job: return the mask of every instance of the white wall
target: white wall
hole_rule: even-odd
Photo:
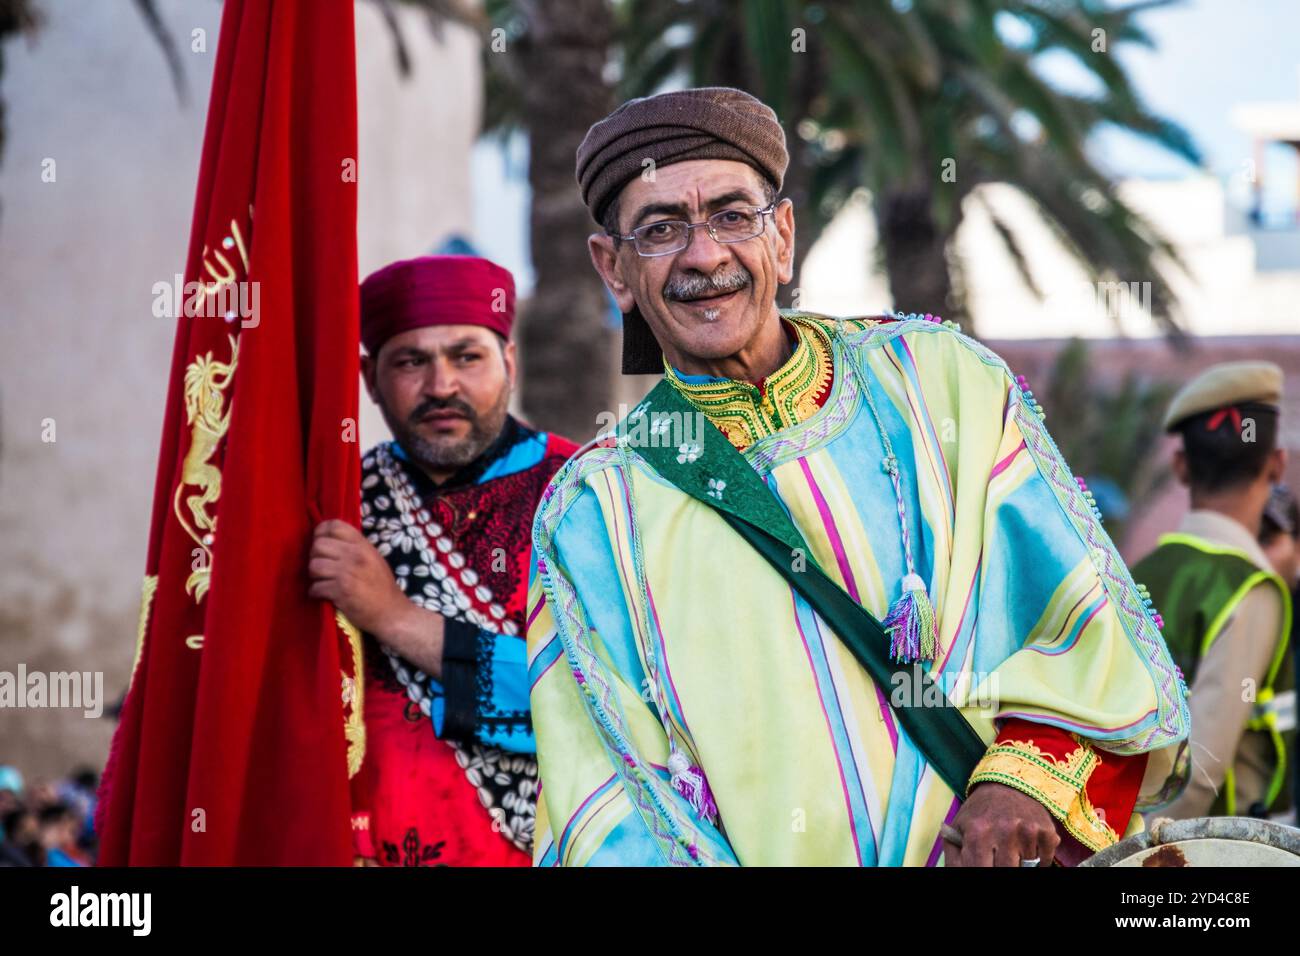
[[[181,50],[189,102],[179,105],[161,51],[128,0],[46,0],[44,24],[34,39],[8,42],[0,89],[7,107],[7,142],[0,175],[0,670],[103,670],[106,697],[120,695],[131,666],[174,324],[151,316],[152,286],[183,270],[221,5],[197,0],[160,0],[159,7]],[[449,25],[439,46],[422,15],[401,11],[415,74],[406,83],[399,79],[391,40],[373,4],[358,5],[360,267],[363,275],[393,259],[424,253],[449,233],[471,230],[469,151],[477,131],[481,91],[477,37]],[[0,763],[17,763],[29,776],[63,773],[75,761],[102,764],[112,720],[88,720],[70,711],[0,710]],[[384,436],[382,421],[363,396],[362,439],[368,444]],[[207,52],[190,51],[191,30],[207,32]],[[56,182],[42,183],[42,161],[56,161]],[[54,420],[55,442],[41,440],[46,419]]]
[[[1024,194],[1006,184],[989,184],[967,199],[955,244],[970,285],[968,302],[980,337],[994,339],[1136,336],[1153,338],[1162,332],[1140,307],[1145,298],[1141,287],[1131,290],[1132,310],[1119,292],[1090,286],[1083,270],[1062,245]],[[1119,190],[1124,200],[1147,217],[1172,241],[1189,267],[1190,277],[1171,270],[1168,277],[1179,298],[1183,328],[1195,335],[1300,334],[1300,258],[1281,269],[1259,270],[1254,239],[1227,228],[1223,188],[1213,176],[1195,176],[1173,181],[1127,180]],[[875,225],[867,202],[860,197],[837,216],[808,255],[802,280],[805,307],[834,314],[870,314],[892,306],[886,279],[870,269],[876,241]],[[996,233],[983,202],[992,206],[1018,237],[1044,300],[1034,298]],[[934,312],[934,303],[899,303],[900,309]]]

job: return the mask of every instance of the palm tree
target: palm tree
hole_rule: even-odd
[[[619,100],[648,95],[670,85],[700,86],[723,85],[744,89],[763,99],[783,119],[791,161],[781,193],[793,200],[799,216],[795,258],[796,277],[813,242],[849,195],[855,156],[828,154],[817,137],[806,137],[805,119],[823,114],[829,105],[830,51],[824,43],[808,43],[797,53],[791,31],[808,26],[798,17],[801,4],[793,2],[736,2],[732,0],[694,0],[678,3],[649,0],[624,0],[616,5],[621,72],[618,88]]]
[[[967,203],[980,201],[977,185],[1002,181],[1021,189],[1093,282],[1150,282],[1152,315],[1172,333],[1177,331],[1176,302],[1165,275],[1182,265],[1171,244],[1118,196],[1115,183],[1085,152],[1091,133],[1110,126],[1144,137],[1197,164],[1200,154],[1181,127],[1146,110],[1114,56],[1120,44],[1153,45],[1137,20],[1142,13],[1179,0],[1145,0],[1114,9],[1101,0],[486,0],[482,9],[467,0],[402,0],[428,10],[436,25],[446,18],[469,24],[482,33],[486,91],[484,130],[504,134],[520,130],[529,135],[532,255],[538,282],[522,319],[525,408],[538,424],[579,438],[591,433],[595,412],[609,406],[613,379],[605,294],[586,258],[584,237],[591,228],[573,185],[573,155],[586,129],[620,100],[671,85],[730,85],[750,90],[774,107],[785,123],[791,158],[784,190],[800,211],[796,270],[821,230],[858,189],[869,189],[880,236],[877,255],[897,307],[941,312],[970,326],[963,300],[962,264],[950,249]],[[1057,90],[1038,73],[1038,58],[1061,53],[1074,58],[1095,80],[1099,91],[1087,94]],[[989,208],[995,231],[1036,295],[1027,251],[1012,227]],[[400,34],[395,30],[399,67],[404,60]]]
[[[536,282],[522,317],[521,340],[525,411],[535,424],[582,441],[595,433],[598,412],[609,407],[615,375],[612,334],[607,322],[611,302],[589,259],[585,239],[595,229],[575,183],[575,154],[589,127],[615,108],[613,88],[605,72],[614,33],[613,13],[608,0],[531,0],[512,4],[491,0],[486,7],[495,24],[506,24],[504,47],[485,46],[486,106],[485,128],[499,132],[519,128],[529,141],[530,247]]]
[[[880,235],[880,250],[895,302],[901,308],[937,311],[970,325],[962,299],[961,263],[951,254],[951,242],[976,185],[1005,182],[1023,191],[1093,282],[1150,282],[1152,314],[1171,331],[1176,330],[1175,299],[1165,279],[1166,270],[1182,266],[1172,246],[1118,197],[1114,181],[1089,158],[1084,147],[1091,133],[1107,125],[1144,137],[1197,164],[1201,158],[1186,132],[1145,108],[1113,54],[1120,44],[1153,45],[1137,21],[1140,13],[1178,0],[1151,0],[1113,9],[1100,0],[703,0],[680,3],[628,0],[619,6],[624,72],[620,93],[641,96],[665,82],[738,85],[767,100],[783,118],[791,151],[790,193],[799,205],[802,252],[858,186],[869,188]],[[1067,54],[1091,74],[1100,92],[1085,94],[1057,90],[1040,75],[1035,61],[1046,53]],[[1035,295],[1026,252],[1014,231],[991,210],[996,231]]]
[[[595,433],[598,412],[610,406],[615,373],[612,334],[606,322],[610,304],[602,283],[591,266],[584,239],[595,228],[577,190],[574,171],[576,150],[590,126],[612,110],[616,103],[606,67],[614,41],[614,20],[610,0],[487,0],[481,10],[465,0],[403,0],[428,10],[436,24],[447,18],[475,28],[481,34],[485,89],[483,131],[503,138],[520,131],[529,143],[530,249],[536,280],[532,295],[521,311],[520,330],[524,412],[535,425],[581,440]],[[406,59],[399,29],[386,0],[380,0],[396,39],[399,67]]]
[[[1051,428],[1059,447],[1075,474],[1086,480],[1102,507],[1103,523],[1114,541],[1123,542],[1130,515],[1142,514],[1173,475],[1153,452],[1160,444],[1164,414],[1177,386],[1165,381],[1147,382],[1129,370],[1115,386],[1101,385],[1093,373],[1093,359],[1089,345],[1074,338],[1057,354],[1041,399],[1050,424],[1061,414],[1060,427]],[[1078,400],[1082,394],[1089,396],[1085,403]]]

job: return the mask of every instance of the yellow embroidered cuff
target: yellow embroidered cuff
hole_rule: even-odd
[[[1042,751],[1031,741],[1008,741],[990,747],[975,769],[967,786],[967,792],[980,783],[995,782],[1018,790],[1041,802],[1075,839],[1094,852],[1118,842],[1118,835],[1098,814],[1087,797],[1086,783],[1100,761],[1092,746],[1079,740],[1079,748],[1060,759]]]

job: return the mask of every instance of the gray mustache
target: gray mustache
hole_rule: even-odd
[[[716,273],[710,276],[697,274],[673,276],[666,282],[663,291],[665,299],[681,301],[734,292],[748,287],[752,280],[751,274],[742,266],[733,271],[726,273]]]

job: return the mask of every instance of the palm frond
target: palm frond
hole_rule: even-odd
[[[1042,301],[1044,297],[1030,268],[1028,259],[1014,231],[1002,218],[982,194],[976,194],[980,196],[979,202],[989,217],[993,227],[1024,283],[1038,301]]]
[[[187,102],[188,93],[184,71],[178,47],[172,34],[158,11],[155,0],[135,0],[135,5],[151,35],[158,44],[165,59],[178,101],[182,106]]]

